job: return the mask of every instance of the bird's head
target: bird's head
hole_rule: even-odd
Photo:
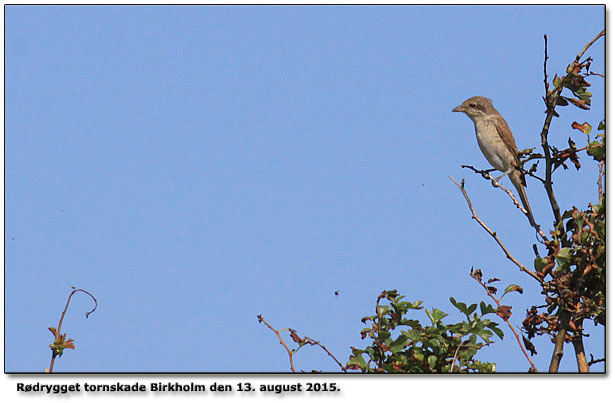
[[[474,96],[467,99],[460,105],[456,107],[451,111],[456,112],[462,112],[466,114],[470,119],[474,120],[481,117],[485,117],[492,112],[494,108],[490,99],[485,97],[479,96]]]

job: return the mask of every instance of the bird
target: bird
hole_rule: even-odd
[[[526,184],[523,172],[519,169],[521,164],[514,136],[506,121],[494,107],[491,99],[481,96],[474,96],[467,99],[460,105],[454,108],[451,112],[461,112],[467,115],[474,123],[475,132],[479,147],[487,160],[493,167],[504,173],[495,180],[507,175],[518,193],[522,204],[527,213],[527,217],[532,227],[537,227],[525,190]]]

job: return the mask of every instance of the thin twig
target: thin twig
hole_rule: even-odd
[[[300,344],[300,345],[295,352],[301,347],[306,344],[312,345],[316,345],[322,348],[338,365],[344,372],[347,372],[347,369],[341,363],[324,345],[320,344],[320,342],[312,339],[312,338],[306,336],[306,337],[302,338]]]
[[[280,342],[286,350],[288,354],[292,373],[296,372],[294,367],[293,356],[299,349],[305,345],[319,346],[322,349],[333,359],[344,372],[348,371],[333,354],[323,345],[318,341],[306,336],[307,337],[300,338],[293,329],[287,329],[277,330],[270,325],[263,317],[262,315],[257,315],[258,320],[263,323],[276,334]],[[296,349],[291,349],[284,341],[281,334],[284,331],[288,331],[292,340],[300,345]]]
[[[590,354],[590,361],[588,362],[588,366],[590,366],[600,362],[606,362],[606,359],[604,358],[598,359],[594,359],[593,354]]]
[[[589,48],[596,41],[601,37],[605,35],[605,30],[602,30],[597,36],[588,43],[585,46],[582,50],[577,56],[575,60],[578,63],[580,59],[583,55]]]
[[[294,374],[296,372],[293,361],[293,353],[291,350],[284,341],[279,331],[273,328],[262,316],[263,315],[257,315],[259,322],[262,322],[270,329],[276,334],[279,340],[282,345],[286,350],[288,354],[290,363],[291,370]]]
[[[449,177],[458,187],[461,191],[465,199],[472,214],[472,218],[478,222],[496,241],[508,259],[512,261],[519,269],[523,271],[529,275],[542,284],[543,284],[543,280],[534,272],[528,269],[513,256],[510,253],[499,238],[496,233],[489,228],[478,216],[475,211],[473,207],[470,199],[465,189],[465,182],[462,178],[462,183],[460,184],[451,177]]]
[[[559,158],[566,158],[573,154],[573,153],[576,153],[587,150],[588,149],[601,147],[604,145],[600,144],[590,144],[590,145],[574,150],[574,152],[573,151],[569,151],[561,154],[560,153]]]
[[[545,121],[541,133],[541,145],[543,149],[545,158],[545,181],[543,182],[548,198],[550,202],[556,225],[561,225],[561,213],[552,186],[552,159],[550,147],[548,143],[548,135],[551,122],[553,118],[556,114],[555,110],[556,102],[564,87],[562,86],[556,89],[554,94],[550,94],[549,87],[547,70],[548,50],[548,39],[546,33],[544,36],[544,65],[543,63],[544,74],[545,94],[544,101],[547,108]]]
[[[459,340],[461,341],[457,347],[454,354],[452,363],[451,368],[449,371],[449,373],[453,373],[456,360],[457,360],[457,356],[459,351],[461,347],[465,341],[463,341]],[[461,371],[461,365],[459,365],[460,369]]]
[[[598,76],[604,79],[606,77],[602,74],[600,73],[596,73],[591,71],[586,75],[589,76]]]
[[[597,183],[598,185],[598,193],[599,197],[598,200],[601,201],[603,197],[604,192],[603,187],[603,181],[605,169],[604,170],[605,162],[604,160],[599,162],[598,167],[599,165],[599,174]]]
[[[548,38],[546,34],[544,34],[544,52],[543,73],[544,77],[545,95],[545,96],[544,100],[546,104],[549,97],[549,91],[548,74],[547,70],[548,50]],[[547,108],[549,108],[549,106],[547,103]]]
[[[488,171],[484,170],[479,170],[469,165],[461,165],[462,168],[467,168],[472,170],[476,173],[480,174],[484,178],[490,180],[493,186],[502,189],[512,200],[514,204],[529,219],[529,213],[517,199],[511,191],[499,183]],[[548,239],[537,223],[536,226],[533,226],[534,228],[544,241],[547,241]]]
[[[539,372],[534,364],[531,359],[523,345],[519,335],[512,325],[509,319],[498,315],[506,322],[513,333],[523,353],[530,364],[534,372]],[[500,309],[502,305],[500,302],[492,293],[489,289],[489,287],[480,280],[478,276],[470,276],[473,278],[484,288],[488,295],[496,304]]]

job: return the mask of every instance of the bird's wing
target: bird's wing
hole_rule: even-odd
[[[496,128],[499,135],[502,139],[508,148],[514,156],[517,166],[521,168],[521,163],[518,155],[518,151],[514,137],[511,130],[506,122],[503,117],[499,116],[498,117],[495,122]],[[521,174],[521,182],[525,187],[525,178]]]
[[[517,155],[517,148],[513,134],[506,121],[500,116],[495,119],[495,123],[498,133],[510,151]]]

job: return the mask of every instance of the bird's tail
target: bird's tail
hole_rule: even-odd
[[[533,213],[529,203],[523,182],[522,174],[519,171],[515,170],[508,175],[510,179],[517,191],[519,195],[521,203],[527,212],[527,216],[529,221],[532,226],[536,228],[537,225],[534,219]]]

